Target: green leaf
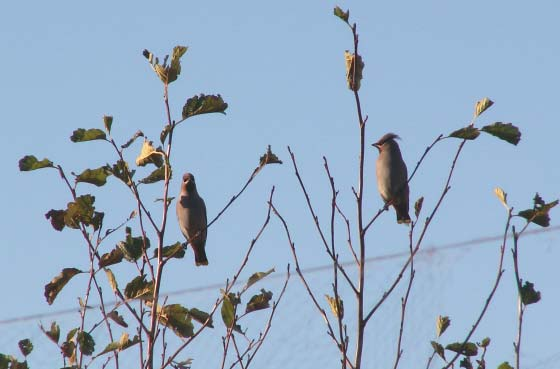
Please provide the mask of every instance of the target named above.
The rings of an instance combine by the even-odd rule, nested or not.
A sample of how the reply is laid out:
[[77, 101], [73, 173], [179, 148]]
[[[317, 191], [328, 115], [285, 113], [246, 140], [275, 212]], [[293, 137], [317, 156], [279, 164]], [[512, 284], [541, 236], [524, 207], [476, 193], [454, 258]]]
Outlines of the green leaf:
[[468, 342], [463, 345], [462, 343], [456, 342], [454, 343], [448, 344], [445, 348], [448, 350], [458, 353], [465, 356], [476, 356], [478, 352], [478, 349], [475, 343]]
[[94, 228], [94, 230], [96, 230], [100, 229], [104, 218], [104, 213], [95, 211], [92, 219], [91, 224]]
[[227, 294], [229, 295], [225, 295], [222, 303], [221, 312], [222, 319], [224, 323], [227, 328], [231, 328], [235, 331], [242, 333], [240, 325], [235, 324], [236, 320], [235, 312], [237, 306], [241, 300], [232, 293]]
[[186, 52], [188, 48], [185, 46], [175, 46], [172, 54], [171, 61], [168, 72], [168, 84], [176, 80], [181, 71], [180, 59]]
[[506, 362], [501, 363], [498, 367], [497, 369], [515, 369], [509, 364], [510, 363], [506, 361]]
[[165, 305], [162, 309], [158, 309], [159, 317], [159, 323], [166, 326], [171, 329], [179, 336], [184, 338], [193, 336], [194, 332], [194, 328], [191, 317], [189, 314], [189, 310], [179, 304], [172, 304], [170, 305]]
[[107, 266], [119, 263], [121, 262], [124, 256], [124, 254], [120, 248], [116, 247], [116, 248], [111, 251], [111, 252], [103, 254], [100, 259], [98, 263], [99, 268], [107, 267]]
[[518, 216], [525, 218], [528, 222], [532, 222], [543, 227], [548, 227], [550, 224], [550, 220], [549, 211], [559, 203], [559, 199], [547, 204], [537, 193], [533, 199], [534, 203], [533, 209], [529, 209], [518, 212]]
[[340, 7], [336, 6], [334, 9], [334, 15], [336, 16], [348, 24], [349, 16], [349, 11], [348, 9], [345, 13]]
[[120, 326], [127, 328], [128, 326], [121, 314], [120, 316], [117, 310], [114, 310], [107, 314], [107, 316], [117, 324]]
[[464, 357], [460, 362], [460, 368], [471, 369], [473, 369], [472, 363], [469, 357]]
[[64, 268], [60, 274], [53, 278], [51, 282], [45, 285], [44, 295], [49, 305], [53, 303], [55, 299], [58, 294], [69, 281], [73, 277], [78, 274], [83, 272], [81, 270], [74, 268]]
[[522, 302], [524, 305], [528, 305], [536, 303], [541, 300], [541, 295], [540, 291], [536, 291], [534, 288], [534, 284], [526, 280], [524, 284], [521, 288], [520, 293]]
[[106, 131], [110, 134], [111, 129], [113, 121], [113, 117], [111, 116], [103, 116], [103, 120]]
[[444, 349], [442, 345], [434, 341], [431, 341], [431, 344], [435, 352], [445, 361], [445, 354]]
[[148, 184], [152, 184], [161, 181], [165, 179], [165, 170], [166, 166], [160, 166], [162, 167], [156, 169], [146, 177], [144, 178], [139, 180], [139, 183]]
[[111, 175], [111, 171], [109, 170], [108, 166], [104, 166], [96, 169], [87, 169], [77, 176], [76, 179], [77, 182], [84, 182], [92, 184], [99, 187], [105, 185], [107, 177]]
[[67, 334], [66, 341], [71, 341], [79, 330], [79, 328], [72, 328]]
[[80, 128], [75, 130], [70, 138], [72, 142], [82, 142], [94, 140], [106, 140], [106, 134], [102, 130], [94, 128], [92, 129], [86, 129]]
[[116, 293], [118, 290], [118, 284], [114, 275], [112, 271], [108, 268], [104, 270], [105, 271], [110, 285], [112, 289], [112, 291]]
[[57, 345], [60, 337], [60, 328], [57, 323], [53, 321], [51, 324], [50, 330], [47, 331], [41, 324], [40, 328], [47, 337]]
[[[175, 244], [168, 246], [163, 247], [162, 250], [162, 254], [164, 258], [175, 258], [180, 259], [184, 257], [185, 255], [185, 249], [181, 243], [180, 242], [176, 242]], [[154, 249], [154, 258], [158, 257], [158, 248]]]
[[474, 116], [475, 118], [479, 116], [486, 110], [494, 104], [495, 103], [488, 98], [486, 97], [481, 100], [478, 101], [475, 106]]
[[152, 68], [156, 73], [160, 79], [164, 84], [170, 83], [176, 80], [181, 71], [180, 58], [187, 52], [187, 47], [183, 46], [174, 47], [170, 65], [167, 65], [168, 55], [165, 56], [163, 64], [159, 64], [159, 59], [146, 49], [143, 50], [143, 54], [149, 62]]
[[138, 260], [142, 255], [144, 247], [147, 249], [150, 247], [150, 242], [148, 238], [145, 239], [145, 246], [144, 243], [144, 239], [142, 236], [134, 237], [132, 236], [130, 227], [126, 227], [125, 230], [126, 237], [125, 241], [121, 241], [116, 245], [122, 252], [125, 259], [131, 262]]
[[360, 55], [356, 55], [346, 50], [345, 55], [346, 74], [347, 84], [348, 88], [353, 91], [358, 91], [361, 85], [361, 81], [363, 77], [363, 70], [365, 65]]
[[14, 356], [2, 354], [0, 352], [0, 369], [11, 369], [10, 364], [11, 364], [18, 361], [17, 360]]
[[196, 308], [192, 308], [190, 309], [189, 310], [189, 314], [192, 318], [193, 319], [201, 324], [205, 324], [208, 319], [208, 322], [207, 326], [213, 328], [213, 324], [212, 317], [207, 313]]
[[337, 299], [328, 295], [324, 295], [334, 316], [341, 319], [344, 317], [344, 307], [343, 300], [339, 298]]
[[490, 345], [491, 341], [492, 340], [488, 337], [486, 337], [479, 343], [477, 343], [478, 346], [482, 348], [486, 348]]
[[473, 140], [477, 138], [480, 134], [479, 130], [478, 129], [471, 126], [467, 126], [467, 127], [462, 128], [451, 133], [449, 136], [450, 137], [458, 138], [468, 140]]
[[273, 294], [272, 292], [261, 289], [261, 293], [257, 295], [252, 296], [252, 297], [246, 306], [246, 313], [247, 313], [268, 308], [270, 305], [269, 303], [272, 298]]
[[77, 341], [79, 345], [80, 352], [85, 355], [87, 356], [91, 356], [93, 354], [95, 346], [95, 341], [94, 341], [92, 336], [87, 332], [83, 331], [79, 331], [77, 335]]
[[421, 211], [424, 199], [424, 197], [422, 196], [416, 201], [414, 206], [415, 212], [415, 216], [417, 219]]
[[60, 231], [64, 230], [65, 224], [64, 218], [67, 211], [63, 210], [56, 210], [52, 209], [44, 215], [49, 221], [50, 219], [51, 224], [55, 230]]
[[451, 321], [448, 316], [438, 316], [436, 322], [436, 337], [440, 337], [450, 325]]
[[171, 125], [167, 124], [168, 125], [165, 125], [161, 133], [160, 134], [160, 141], [163, 145], [164, 144], [167, 137], [171, 130]]
[[153, 296], [154, 281], [146, 282], [146, 275], [143, 275], [135, 277], [131, 282], [129, 282], [125, 288], [124, 294], [127, 299], [135, 299], [152, 300]]
[[224, 114], [228, 106], [224, 101], [220, 95], [209, 95], [199, 94], [201, 95], [196, 95], [188, 99], [183, 107], [182, 114], [182, 118], [186, 119], [196, 115], [211, 113], [220, 113]]
[[267, 276], [273, 272], [275, 272], [275, 268], [271, 268], [271, 269], [265, 272], [257, 272], [250, 276], [244, 288], [244, 290], [248, 289], [251, 286], [260, 280]]
[[71, 228], [78, 229], [80, 228], [80, 224], [89, 225], [94, 225], [95, 230], [99, 227], [95, 227], [94, 216], [95, 218], [94, 209], [95, 209], [93, 205], [95, 201], [95, 197], [91, 195], [87, 194], [88, 195], [83, 195], [76, 198], [76, 201], [68, 203], [67, 208], [64, 214], [64, 221], [65, 225]]
[[19, 160], [19, 171], [30, 171], [39, 169], [44, 168], [54, 168], [54, 164], [50, 160], [46, 158], [40, 161], [36, 157], [32, 155], [28, 155], [23, 157], [23, 158]]
[[140, 155], [136, 159], [136, 164], [139, 166], [145, 166], [150, 163], [155, 164], [158, 168], [163, 165], [165, 154], [161, 148], [162, 147], [154, 148], [152, 142], [145, 139], [142, 147]]
[[129, 187], [132, 185], [132, 178], [135, 174], [135, 170], [130, 170], [126, 161], [120, 160], [109, 169], [112, 174], [119, 179]]
[[521, 133], [517, 127], [509, 123], [496, 122], [496, 123], [482, 127], [481, 130], [508, 142], [514, 145], [518, 144], [521, 138]]
[[120, 147], [124, 149], [129, 147], [136, 139], [140, 137], [144, 137], [144, 135], [142, 131], [139, 130], [124, 144]]
[[28, 356], [32, 351], [33, 350], [33, 346], [32, 342], [28, 339], [23, 339], [18, 342], [18, 346], [21, 352], [24, 356]]
[[135, 336], [131, 341], [127, 332], [123, 332], [119, 340], [112, 342], [106, 346], [104, 350], [94, 357], [98, 357], [104, 354], [115, 351], [120, 352], [140, 342], [139, 336]]

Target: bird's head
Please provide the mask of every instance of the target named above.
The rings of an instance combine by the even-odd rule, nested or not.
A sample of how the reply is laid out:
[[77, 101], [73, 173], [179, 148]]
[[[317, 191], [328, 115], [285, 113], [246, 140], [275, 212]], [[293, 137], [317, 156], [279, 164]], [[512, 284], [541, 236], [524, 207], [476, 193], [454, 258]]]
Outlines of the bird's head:
[[196, 185], [194, 176], [190, 173], [186, 173], [183, 175], [182, 182], [182, 187], [184, 187], [185, 188], [187, 192], [191, 192], [196, 191]]
[[400, 139], [401, 138], [397, 135], [393, 133], [388, 133], [383, 136], [375, 143], [371, 145], [375, 147], [379, 150], [380, 153], [383, 149], [383, 146], [388, 143], [395, 142], [396, 139]]

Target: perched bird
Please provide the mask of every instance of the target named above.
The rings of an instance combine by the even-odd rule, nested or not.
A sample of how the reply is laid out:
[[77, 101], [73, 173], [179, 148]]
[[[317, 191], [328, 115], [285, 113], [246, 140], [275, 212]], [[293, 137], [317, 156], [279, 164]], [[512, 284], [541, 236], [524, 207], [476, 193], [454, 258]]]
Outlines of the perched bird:
[[198, 194], [194, 176], [190, 173], [184, 173], [182, 180], [180, 194], [176, 206], [177, 217], [181, 231], [194, 251], [196, 266], [208, 265], [208, 262], [205, 251], [205, 247], [207, 235], [207, 224], [206, 207], [204, 201]]
[[384, 201], [395, 208], [398, 224], [411, 222], [409, 214], [409, 192], [407, 168], [402, 156], [398, 145], [396, 141], [399, 137], [393, 133], [387, 133], [372, 145], [379, 150], [379, 155], [377, 159], [376, 166], [377, 183], [379, 192]]

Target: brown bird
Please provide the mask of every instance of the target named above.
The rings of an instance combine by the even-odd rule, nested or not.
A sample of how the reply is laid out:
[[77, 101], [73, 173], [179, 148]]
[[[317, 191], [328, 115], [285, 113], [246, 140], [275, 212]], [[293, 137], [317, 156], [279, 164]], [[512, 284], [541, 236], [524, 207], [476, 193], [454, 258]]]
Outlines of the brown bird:
[[393, 206], [396, 212], [397, 221], [399, 224], [403, 223], [407, 224], [411, 222], [409, 214], [409, 192], [407, 168], [402, 156], [398, 145], [396, 141], [399, 137], [393, 133], [387, 133], [372, 145], [379, 150], [379, 155], [377, 159], [376, 166], [377, 183], [379, 192], [383, 200], [388, 204]]
[[204, 201], [198, 194], [194, 176], [190, 172], [183, 175], [180, 194], [176, 206], [177, 217], [181, 231], [194, 251], [196, 266], [208, 265], [208, 262], [205, 251], [205, 247], [207, 236], [207, 224], [206, 207]]

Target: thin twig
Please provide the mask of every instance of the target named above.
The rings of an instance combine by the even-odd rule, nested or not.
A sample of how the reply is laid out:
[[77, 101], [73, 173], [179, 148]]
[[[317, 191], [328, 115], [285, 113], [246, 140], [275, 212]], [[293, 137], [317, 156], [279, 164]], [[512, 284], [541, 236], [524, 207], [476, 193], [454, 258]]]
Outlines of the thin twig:
[[357, 294], [358, 290], [342, 266], [338, 262], [336, 259], [336, 255], [333, 254], [330, 249], [327, 241], [323, 231], [320, 225], [318, 217], [315, 212], [306, 188], [300, 175], [295, 158], [295, 156], [288, 145], [288, 150], [291, 158], [295, 173], [305, 197], [307, 205], [313, 219], [318, 232], [320, 236], [325, 249], [331, 260], [336, 263], [337, 267], [342, 274], [345, 278], [347, 282], [351, 287], [355, 294]]
[[[501, 246], [500, 251], [497, 275], [493, 286], [477, 319], [463, 341], [462, 346], [464, 346], [469, 340], [473, 334], [480, 323], [486, 312], [490, 304], [499, 285], [502, 276], [504, 272], [503, 267], [504, 252], [507, 240], [507, 235], [509, 228], [510, 223], [512, 216], [512, 208], [509, 208], [508, 216]], [[457, 360], [461, 354], [461, 351], [458, 351], [447, 364], [443, 369], [449, 369], [453, 364]]]
[[393, 369], [397, 369], [399, 363], [403, 352], [402, 348], [402, 338], [403, 336], [407, 304], [412, 287], [413, 282], [415, 275], [414, 263], [413, 250], [413, 237], [412, 239], [415, 224], [413, 221], [409, 233], [409, 246], [411, 262], [410, 263], [410, 274], [409, 281], [405, 295], [401, 301], [401, 312], [399, 333], [397, 345], [397, 351], [394, 364]]
[[[321, 306], [318, 301], [311, 289], [301, 270], [298, 259], [294, 244], [291, 237], [288, 226], [285, 220], [279, 212], [271, 202], [270, 205], [275, 215], [276, 215], [283, 225], [290, 249], [291, 249], [295, 264], [297, 273], [307, 291], [308, 296], [309, 296], [325, 322], [328, 331], [327, 333], [332, 339], [335, 343], [338, 349], [342, 347], [335, 335], [334, 331], [331, 324], [325, 311]], [[355, 369], [352, 363], [348, 359], [347, 363], [350, 368]]]

